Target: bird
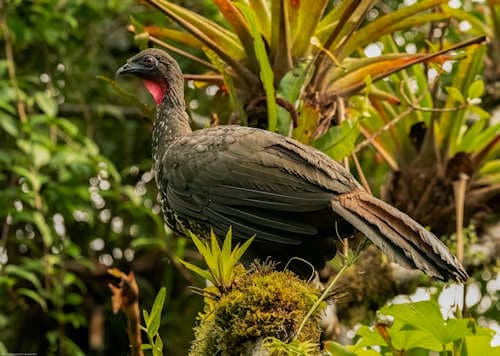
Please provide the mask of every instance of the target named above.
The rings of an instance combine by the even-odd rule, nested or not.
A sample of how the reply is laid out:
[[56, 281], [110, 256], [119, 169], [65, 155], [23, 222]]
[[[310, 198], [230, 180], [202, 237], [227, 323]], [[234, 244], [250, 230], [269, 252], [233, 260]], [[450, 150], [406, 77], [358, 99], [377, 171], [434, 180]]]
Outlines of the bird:
[[116, 72], [117, 77], [129, 74], [139, 77], [156, 102], [156, 117], [153, 124], [152, 139], [153, 168], [158, 188], [164, 221], [175, 232], [185, 236], [188, 231], [207, 238], [211, 231], [222, 237], [230, 227], [235, 240], [243, 241], [255, 236], [248, 252], [252, 258], [264, 259], [268, 257], [277, 262], [284, 262], [295, 257], [309, 261], [315, 268], [320, 268], [336, 255], [336, 247], [340, 239], [352, 235], [356, 230], [364, 235], [392, 260], [407, 268], [419, 269], [438, 280], [464, 282], [469, 277], [460, 262], [437, 237], [406, 214], [368, 193], [349, 171], [321, 151], [280, 134], [257, 128], [234, 125], [222, 125], [192, 131], [184, 97], [184, 79], [180, 66], [172, 56], [159, 48], [148, 48], [131, 57]]

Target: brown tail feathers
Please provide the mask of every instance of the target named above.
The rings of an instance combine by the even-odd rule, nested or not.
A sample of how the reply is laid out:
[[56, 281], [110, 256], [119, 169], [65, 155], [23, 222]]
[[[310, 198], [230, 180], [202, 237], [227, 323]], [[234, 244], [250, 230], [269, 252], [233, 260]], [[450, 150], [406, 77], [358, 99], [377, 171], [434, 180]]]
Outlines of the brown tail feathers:
[[333, 210], [354, 226], [376, 245], [390, 258], [402, 265], [411, 268], [419, 268], [430, 275], [442, 280], [455, 280], [459, 282], [464, 282], [468, 276], [461, 264], [450, 252], [446, 246], [434, 235], [407, 215], [386, 203], [363, 191], [360, 190], [352, 193], [337, 196], [331, 203]]

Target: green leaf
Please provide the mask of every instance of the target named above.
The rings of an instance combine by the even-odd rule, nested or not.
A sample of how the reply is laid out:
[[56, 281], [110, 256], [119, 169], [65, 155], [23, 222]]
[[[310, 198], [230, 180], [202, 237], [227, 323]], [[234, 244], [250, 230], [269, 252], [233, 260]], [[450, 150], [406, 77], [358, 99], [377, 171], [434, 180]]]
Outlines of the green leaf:
[[37, 290], [42, 290], [42, 286], [41, 283], [36, 275], [28, 270], [16, 265], [15, 265], [10, 264], [5, 267], [4, 272], [10, 275], [14, 275], [18, 277], [22, 278], [30, 282], [35, 286]]
[[48, 311], [47, 304], [45, 300], [38, 294], [34, 291], [26, 288], [20, 288], [17, 290], [18, 294], [23, 295], [31, 299], [40, 305], [41, 308], [46, 312]]
[[33, 212], [33, 220], [35, 224], [40, 232], [41, 233], [44, 244], [49, 247], [52, 246], [53, 241], [53, 237], [50, 228], [46, 222], [45, 218], [40, 212], [36, 211], [37, 212]]
[[461, 104], [462, 104], [466, 101], [465, 100], [460, 90], [454, 87], [449, 86], [445, 87], [445, 88], [447, 92], [453, 99]]
[[387, 344], [380, 334], [375, 330], [373, 330], [366, 325], [362, 325], [358, 330], [356, 334], [360, 336], [360, 338], [356, 344], [356, 349], [362, 348], [368, 346], [387, 346]]
[[159, 329], [161, 321], [161, 316], [166, 294], [166, 288], [162, 287], [156, 297], [151, 310], [150, 316], [147, 323], [148, 335], [150, 339], [155, 335], [156, 335]]
[[473, 336], [467, 336], [465, 339], [465, 355], [480, 355], [484, 356], [489, 355], [500, 355], [500, 346], [492, 347], [491, 344], [491, 336], [481, 336], [475, 335]]
[[255, 235], [254, 235], [243, 243], [240, 248], [235, 248], [236, 252], [234, 255], [235, 264], [237, 262], [238, 262], [249, 247], [255, 238]]
[[204, 270], [197, 266], [183, 260], [179, 259], [178, 261], [182, 264], [187, 268], [197, 274], [203, 278], [212, 282], [213, 283], [214, 282], [212, 276], [208, 271]]
[[357, 354], [347, 349], [345, 346], [338, 343], [334, 341], [325, 341], [324, 344], [325, 350], [329, 352], [332, 356], [356, 356]]
[[18, 124], [17, 120], [14, 120], [13, 116], [8, 115], [3, 112], [0, 112], [0, 126], [5, 132], [14, 137], [17, 137], [19, 133]]
[[359, 126], [357, 122], [351, 123], [348, 119], [339, 126], [332, 127], [321, 137], [313, 142], [314, 147], [324, 152], [334, 159], [336, 160], [340, 160], [351, 154], [355, 146], [355, 142], [360, 132]]
[[154, 345], [152, 350], [153, 352], [153, 356], [163, 356], [163, 343], [159, 335], [157, 335], [155, 339]]
[[33, 163], [36, 168], [39, 168], [45, 165], [49, 162], [51, 157], [50, 152], [45, 146], [38, 144], [33, 144], [32, 147], [32, 151]]
[[56, 102], [54, 98], [50, 97], [47, 93], [43, 92], [37, 92], [34, 97], [35, 101], [39, 107], [46, 115], [50, 117], [54, 117], [56, 116], [58, 107]]
[[231, 256], [232, 234], [232, 227], [230, 226], [226, 234], [226, 236], [223, 243], [222, 252], [222, 257], [225, 261], [226, 260]]
[[476, 105], [469, 105], [467, 109], [474, 113], [481, 119], [485, 119], [490, 118], [491, 115], [480, 107]]
[[461, 339], [470, 333], [467, 327], [468, 319], [462, 319], [458, 320], [452, 319], [445, 321], [442, 317], [439, 307], [436, 301], [424, 301], [407, 304], [398, 304], [383, 307], [380, 311], [382, 314], [395, 316], [395, 318], [427, 332], [436, 338], [441, 345], [445, 345], [455, 340]]
[[256, 57], [259, 63], [260, 71], [260, 78], [264, 87], [266, 97], [268, 120], [268, 129], [271, 131], [275, 131], [277, 127], [277, 107], [275, 99], [274, 76], [267, 54], [265, 46], [260, 34], [254, 12], [248, 5], [242, 2], [238, 2], [234, 4], [244, 15], [249, 25], [251, 34], [253, 38]]
[[484, 93], [485, 88], [483, 80], [476, 80], [469, 86], [468, 91], [468, 98], [480, 98]]

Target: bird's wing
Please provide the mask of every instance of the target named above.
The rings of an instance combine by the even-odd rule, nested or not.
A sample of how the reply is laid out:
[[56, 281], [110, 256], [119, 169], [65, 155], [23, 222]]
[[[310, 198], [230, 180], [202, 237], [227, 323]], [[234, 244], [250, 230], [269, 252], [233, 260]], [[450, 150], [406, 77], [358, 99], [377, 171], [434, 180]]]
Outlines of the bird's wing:
[[[305, 221], [302, 217], [305, 213], [327, 211], [332, 216], [330, 202], [334, 194], [347, 193], [359, 187], [358, 183], [339, 165], [320, 152], [278, 135], [265, 131], [248, 128], [225, 126], [199, 131], [181, 139], [169, 148], [161, 164], [158, 178], [170, 205], [175, 211], [188, 219], [206, 221], [216, 232], [223, 233], [229, 225], [244, 239], [256, 233], [256, 238], [282, 244], [299, 245], [305, 237], [319, 236], [322, 222]], [[334, 228], [332, 221], [330, 228]]]

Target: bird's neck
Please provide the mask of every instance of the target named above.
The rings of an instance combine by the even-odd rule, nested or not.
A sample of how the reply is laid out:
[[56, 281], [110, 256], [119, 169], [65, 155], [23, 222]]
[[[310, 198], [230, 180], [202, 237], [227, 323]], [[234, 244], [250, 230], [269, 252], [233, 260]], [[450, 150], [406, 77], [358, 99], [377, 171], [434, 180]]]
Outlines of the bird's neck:
[[183, 79], [182, 76], [169, 81], [169, 85], [166, 89], [162, 99], [158, 104], [156, 118], [153, 125], [153, 158], [155, 165], [162, 160], [165, 153], [170, 145], [180, 138], [192, 132], [189, 122], [189, 117], [185, 109], [184, 90]]

